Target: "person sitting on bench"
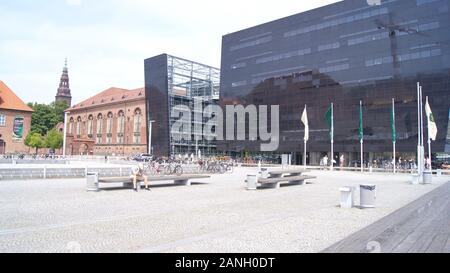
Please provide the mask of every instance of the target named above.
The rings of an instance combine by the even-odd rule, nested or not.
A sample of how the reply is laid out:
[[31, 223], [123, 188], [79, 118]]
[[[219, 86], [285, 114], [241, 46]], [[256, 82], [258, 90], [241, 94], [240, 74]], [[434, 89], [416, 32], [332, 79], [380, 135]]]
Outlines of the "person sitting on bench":
[[144, 174], [144, 168], [143, 164], [139, 164], [138, 166], [133, 167], [133, 176], [132, 174], [130, 178], [133, 179], [133, 184], [135, 191], [138, 191], [137, 184], [137, 180], [144, 180], [145, 189], [149, 191], [150, 191], [148, 183], [148, 176]]

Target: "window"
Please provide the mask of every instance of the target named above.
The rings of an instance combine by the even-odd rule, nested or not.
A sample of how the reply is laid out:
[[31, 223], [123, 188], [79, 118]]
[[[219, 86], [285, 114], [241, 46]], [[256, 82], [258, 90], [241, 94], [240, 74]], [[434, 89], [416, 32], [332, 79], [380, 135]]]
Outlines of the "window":
[[247, 81], [245, 80], [243, 81], [241, 81], [232, 83], [232, 87], [236, 87], [243, 86], [247, 85]]
[[106, 130], [107, 135], [106, 142], [107, 144], [111, 144], [112, 142], [112, 137], [113, 119], [113, 114], [110, 112], [107, 117], [107, 126]]
[[69, 134], [73, 134], [74, 123], [74, 119], [72, 118], [70, 118], [69, 127]]
[[88, 134], [88, 138], [92, 138], [93, 136], [93, 117], [91, 114], [88, 119], [87, 130]]
[[99, 114], [97, 117], [97, 128], [96, 133], [97, 131], [96, 142], [98, 144], [102, 144], [102, 140], [103, 122], [103, 118], [102, 114]]
[[323, 45], [319, 45], [318, 47], [318, 51], [330, 50], [331, 49], [336, 49], [340, 47], [340, 43], [339, 42], [335, 42], [335, 43]]
[[79, 117], [77, 118], [76, 131], [77, 137], [80, 138], [81, 136], [81, 125], [82, 121], [81, 117]]
[[124, 139], [125, 123], [125, 115], [123, 111], [120, 111], [118, 115], [117, 133], [117, 143], [122, 144], [124, 143]]
[[231, 69], [235, 69], [242, 68], [246, 67], [247, 64], [244, 62], [240, 62], [242, 63], [237, 63], [232, 65], [231, 68]]
[[140, 144], [140, 140], [141, 136], [140, 133], [141, 125], [142, 113], [140, 109], [139, 108], [135, 110], [134, 115], [134, 139], [133, 139], [134, 144]]
[[6, 126], [6, 116], [4, 114], [0, 114], [0, 126], [2, 126], [2, 127]]

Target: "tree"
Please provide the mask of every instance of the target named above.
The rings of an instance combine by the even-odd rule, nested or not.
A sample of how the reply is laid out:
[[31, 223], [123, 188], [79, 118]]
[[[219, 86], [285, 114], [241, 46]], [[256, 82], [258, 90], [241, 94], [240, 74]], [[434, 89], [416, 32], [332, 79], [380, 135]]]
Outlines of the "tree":
[[32, 115], [31, 127], [31, 131], [41, 134], [42, 136], [47, 134], [47, 132], [55, 128], [57, 124], [64, 121], [64, 112], [68, 107], [66, 102], [55, 102], [48, 105], [46, 104], [30, 103], [28, 104], [34, 111]]
[[34, 132], [30, 132], [27, 136], [25, 140], [25, 145], [29, 147], [37, 149], [36, 150], [36, 155], [38, 154], [38, 150], [39, 148], [43, 148], [45, 146], [45, 142], [42, 136], [38, 133]]
[[62, 148], [63, 144], [63, 135], [55, 129], [49, 130], [45, 138], [45, 147], [50, 149], [54, 150]]

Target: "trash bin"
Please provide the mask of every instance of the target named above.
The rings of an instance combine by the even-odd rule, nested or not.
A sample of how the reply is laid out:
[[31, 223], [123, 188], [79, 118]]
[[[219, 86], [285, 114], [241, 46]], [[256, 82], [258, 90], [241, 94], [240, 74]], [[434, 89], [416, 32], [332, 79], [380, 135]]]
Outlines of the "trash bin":
[[87, 191], [95, 191], [93, 192], [99, 191], [99, 183], [98, 185], [99, 176], [98, 172], [88, 172], [86, 176], [86, 183]]
[[363, 208], [375, 208], [376, 196], [376, 185], [372, 185], [364, 184], [360, 186], [360, 207]]
[[247, 190], [257, 190], [257, 175], [247, 175]]
[[342, 208], [349, 209], [354, 207], [355, 198], [354, 197], [355, 192], [355, 188], [350, 186], [346, 186], [339, 189], [340, 193], [341, 193], [340, 200], [340, 207]]
[[431, 184], [432, 182], [432, 172], [430, 171], [425, 171], [423, 174], [423, 184]]
[[268, 178], [269, 174], [268, 169], [266, 168], [261, 168], [261, 178]]
[[439, 169], [435, 172], [437, 172], [437, 176], [439, 177], [442, 176], [442, 171], [443, 170]]

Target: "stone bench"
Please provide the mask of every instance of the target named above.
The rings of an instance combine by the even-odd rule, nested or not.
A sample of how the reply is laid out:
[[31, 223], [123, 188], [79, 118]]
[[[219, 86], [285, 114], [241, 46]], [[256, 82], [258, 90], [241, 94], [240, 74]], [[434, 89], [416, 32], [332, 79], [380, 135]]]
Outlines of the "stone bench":
[[[155, 181], [173, 181], [177, 185], [191, 186], [191, 180], [196, 179], [205, 179], [211, 177], [207, 175], [183, 175], [179, 176], [175, 175], [169, 175], [167, 176], [148, 176], [148, 180], [149, 184]], [[124, 187], [133, 188], [133, 180], [131, 176], [121, 177], [99, 177], [97, 181], [89, 185], [89, 174], [88, 177], [88, 191], [97, 191], [100, 189], [99, 184], [105, 184], [122, 183]], [[143, 178], [137, 178], [137, 188], [142, 187]], [[97, 186], [94, 185], [96, 182]]]
[[288, 175], [290, 176], [279, 177], [259, 178], [258, 181], [261, 185], [266, 186], [270, 188], [279, 188], [281, 187], [281, 183], [288, 183], [292, 185], [303, 185], [307, 179], [316, 179], [316, 177], [314, 176], [300, 175]]

